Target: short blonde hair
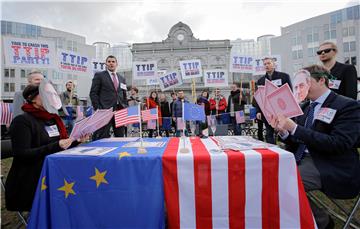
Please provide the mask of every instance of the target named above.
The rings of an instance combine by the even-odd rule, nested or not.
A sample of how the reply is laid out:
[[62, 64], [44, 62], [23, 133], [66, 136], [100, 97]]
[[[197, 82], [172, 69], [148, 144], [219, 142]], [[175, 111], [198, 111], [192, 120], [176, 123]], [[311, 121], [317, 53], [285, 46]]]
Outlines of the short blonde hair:
[[319, 47], [320, 47], [324, 45], [330, 45], [332, 49], [334, 49], [335, 52], [339, 51], [338, 50], [337, 46], [334, 42], [328, 41], [326, 41], [319, 45]]

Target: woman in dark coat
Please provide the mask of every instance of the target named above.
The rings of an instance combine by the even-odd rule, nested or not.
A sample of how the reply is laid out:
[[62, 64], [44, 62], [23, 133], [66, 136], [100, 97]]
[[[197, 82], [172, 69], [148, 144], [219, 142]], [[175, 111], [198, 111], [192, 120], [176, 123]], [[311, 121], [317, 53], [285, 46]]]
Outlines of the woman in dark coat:
[[[39, 86], [28, 85], [24, 90], [23, 95], [27, 102], [22, 107], [24, 114], [18, 116], [11, 122], [10, 131], [12, 144], [13, 160], [11, 168], [7, 177], [5, 186], [6, 188], [5, 194], [6, 206], [9, 211], [30, 211], [40, 175], [44, 159], [47, 155], [55, 153], [79, 144], [79, 142], [67, 137], [66, 129], [61, 119], [57, 114], [50, 113], [43, 107], [43, 100], [39, 94]], [[87, 137], [80, 140], [85, 141]]]

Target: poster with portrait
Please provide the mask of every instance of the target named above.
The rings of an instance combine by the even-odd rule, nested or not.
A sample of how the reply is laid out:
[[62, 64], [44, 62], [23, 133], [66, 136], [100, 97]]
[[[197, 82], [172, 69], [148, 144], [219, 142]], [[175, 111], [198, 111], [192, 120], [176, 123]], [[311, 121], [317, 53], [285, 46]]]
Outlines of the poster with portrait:
[[179, 73], [176, 71], [172, 71], [174, 72], [170, 72], [162, 76], [158, 77], [158, 80], [161, 91], [165, 91], [181, 85], [182, 84], [182, 80]]
[[203, 76], [202, 71], [201, 60], [195, 59], [191, 59], [193, 60], [187, 60], [179, 61], [179, 63], [181, 71], [182, 79], [190, 79], [194, 78], [201, 77]]
[[133, 62], [133, 66], [132, 70], [133, 74], [133, 79], [136, 80], [141, 80], [153, 78], [157, 78], [157, 61], [135, 61], [137, 62]]
[[223, 69], [210, 69], [204, 71], [204, 86], [207, 87], [227, 87], [228, 85], [228, 74], [227, 70]]

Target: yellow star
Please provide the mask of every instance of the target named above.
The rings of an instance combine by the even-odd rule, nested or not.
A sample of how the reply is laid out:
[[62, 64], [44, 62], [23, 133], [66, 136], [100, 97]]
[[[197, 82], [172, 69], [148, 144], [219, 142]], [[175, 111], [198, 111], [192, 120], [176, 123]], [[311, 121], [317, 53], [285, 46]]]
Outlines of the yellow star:
[[45, 182], [46, 177], [45, 175], [42, 179], [41, 187], [41, 191], [43, 191], [47, 189], [47, 185], [46, 187]]
[[119, 154], [119, 160], [124, 157], [128, 157], [132, 155], [127, 152], [122, 152], [120, 153]]
[[76, 194], [73, 189], [73, 187], [75, 183], [76, 182], [68, 183], [64, 178], [64, 186], [63, 186], [57, 189], [60, 191], [64, 191], [65, 195], [66, 199], [67, 198], [69, 194], [73, 194], [74, 195]]
[[107, 172], [108, 171], [101, 172], [101, 174], [97, 168], [95, 168], [95, 175], [89, 178], [96, 181], [96, 187], [98, 188], [101, 183], [105, 183], [108, 184], [108, 183], [105, 178], [105, 176]]

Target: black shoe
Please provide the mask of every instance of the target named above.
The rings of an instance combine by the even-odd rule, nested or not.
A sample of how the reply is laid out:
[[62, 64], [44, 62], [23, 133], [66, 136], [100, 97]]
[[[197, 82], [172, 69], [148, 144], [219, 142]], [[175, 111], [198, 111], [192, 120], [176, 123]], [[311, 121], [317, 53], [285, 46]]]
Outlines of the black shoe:
[[325, 229], [333, 229], [335, 226], [335, 224], [332, 218], [329, 216], [329, 222], [327, 226], [326, 225]]

